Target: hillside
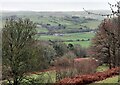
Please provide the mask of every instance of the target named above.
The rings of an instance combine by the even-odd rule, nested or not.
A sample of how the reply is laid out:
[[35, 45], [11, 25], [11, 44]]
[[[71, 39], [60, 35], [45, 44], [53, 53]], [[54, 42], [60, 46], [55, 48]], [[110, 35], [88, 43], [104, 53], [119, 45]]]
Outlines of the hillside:
[[[10, 17], [14, 19], [23, 18], [28, 18], [34, 22], [37, 26], [37, 32], [39, 33], [37, 37], [40, 40], [48, 40], [46, 41], [53, 40], [53, 41], [60, 40], [65, 40], [63, 41], [67, 44], [71, 43], [74, 44], [79, 44], [83, 46], [84, 47], [89, 47], [90, 45], [90, 40], [93, 38], [96, 31], [96, 30], [101, 22], [101, 21], [105, 18], [97, 15], [90, 15], [83, 11], [64, 12], [43, 12], [25, 11], [11, 12], [7, 12], [3, 11], [2, 14], [1, 18], [0, 23], [0, 27], [2, 27], [1, 25], [4, 24], [5, 19]], [[105, 14], [107, 13], [108, 14], [111, 12], [107, 10], [90, 10], [91, 12]], [[69, 42], [65, 42], [68, 41], [69, 39]], [[89, 36], [90, 35], [92, 36]], [[88, 36], [90, 37], [87, 37]]]

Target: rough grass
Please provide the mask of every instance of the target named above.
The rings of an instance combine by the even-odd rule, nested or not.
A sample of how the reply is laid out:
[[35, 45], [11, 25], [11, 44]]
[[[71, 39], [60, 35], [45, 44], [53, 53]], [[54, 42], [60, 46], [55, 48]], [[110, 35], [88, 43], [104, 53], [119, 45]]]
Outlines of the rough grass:
[[113, 76], [115, 77], [108, 78], [104, 80], [97, 82], [95, 83], [118, 83], [118, 76]]
[[[104, 80], [95, 82], [96, 83], [88, 84], [91, 85], [117, 85], [118, 81], [118, 76], [113, 76], [115, 77], [108, 78]], [[101, 72], [106, 70], [110, 68], [105, 64], [103, 64], [103, 65], [98, 67], [96, 70], [97, 72]]]
[[98, 28], [99, 24], [100, 26], [101, 21], [90, 21], [86, 23], [81, 24], [88, 27], [92, 29]]
[[118, 82], [118, 76], [113, 76], [115, 77], [108, 78], [104, 80], [100, 81], [90, 84], [88, 85], [119, 85], [117, 84]]
[[89, 47], [91, 45], [91, 41], [75, 41], [79, 39], [80, 40], [85, 39], [83, 40], [87, 40], [90, 39], [94, 37], [94, 33], [87, 32], [85, 33], [74, 33], [66, 34], [62, 36], [46, 35], [40, 35], [38, 39], [41, 40], [46, 40], [44, 41], [53, 40], [74, 40], [74, 42], [65, 42], [63, 43], [70, 44], [68, 43], [75, 44], [79, 44], [83, 47]]
[[[26, 77], [27, 79], [31, 79], [37, 82], [38, 83], [55, 83], [56, 81], [56, 72], [54, 71], [46, 71], [48, 72], [43, 72], [35, 74], [31, 74], [31, 75]], [[28, 82], [26, 79], [25, 82]]]
[[96, 72], [101, 72], [109, 69], [109, 67], [105, 64], [104, 64], [100, 66], [96, 69]]

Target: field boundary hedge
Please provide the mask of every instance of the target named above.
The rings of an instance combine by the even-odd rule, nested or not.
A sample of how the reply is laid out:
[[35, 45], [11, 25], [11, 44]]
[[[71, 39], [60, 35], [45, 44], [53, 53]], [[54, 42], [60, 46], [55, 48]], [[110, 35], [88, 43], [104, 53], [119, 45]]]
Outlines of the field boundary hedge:
[[92, 83], [96, 81], [100, 81], [113, 76], [118, 75], [119, 75], [120, 67], [115, 67], [117, 68], [113, 68], [106, 71], [93, 73], [91, 74], [82, 75], [78, 75], [74, 77], [70, 78], [65, 78], [59, 81], [59, 83], [58, 81], [56, 85], [84, 85]]

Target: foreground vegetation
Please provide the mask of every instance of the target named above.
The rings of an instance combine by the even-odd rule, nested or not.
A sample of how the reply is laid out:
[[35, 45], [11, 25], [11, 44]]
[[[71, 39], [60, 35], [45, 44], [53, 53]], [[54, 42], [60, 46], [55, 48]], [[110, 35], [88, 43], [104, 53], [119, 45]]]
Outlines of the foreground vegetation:
[[[8, 17], [10, 19], [3, 18], [4, 22], [3, 31], [2, 37], [3, 36], [2, 42], [3, 44], [2, 48], [3, 60], [2, 64], [3, 68], [3, 75], [2, 80], [8, 81], [4, 83], [7, 83], [13, 85], [32, 85], [36, 83], [52, 83], [59, 82], [62, 84], [68, 82], [68, 83], [87, 84], [106, 79], [107, 78], [118, 75], [119, 68], [118, 67], [120, 64], [118, 60], [119, 60], [119, 53], [120, 43], [119, 36], [117, 32], [118, 30], [119, 32], [120, 23], [116, 24], [115, 22], [118, 22], [120, 18], [119, 17], [114, 19], [105, 19], [101, 24], [98, 29], [96, 28], [100, 22], [100, 20], [92, 18], [76, 16], [74, 15], [64, 16], [66, 15], [58, 16], [53, 16], [49, 15], [45, 16], [37, 14], [40, 16], [35, 17], [37, 16], [32, 17], [31, 13], [28, 17], [31, 17], [31, 21], [30, 19], [23, 19], [27, 17], [26, 16], [20, 15], [19, 16], [23, 18], [20, 18], [16, 15]], [[50, 67], [55, 67], [56, 69], [52, 71], [42, 72], [40, 71], [47, 69], [52, 68]], [[91, 43], [91, 41], [94, 36], [96, 36], [95, 37]], [[112, 29], [115, 27], [115, 30]], [[98, 65], [103, 65], [104, 66], [100, 66]], [[94, 24], [93, 26], [92, 24], [93, 22]], [[90, 27], [90, 24], [87, 23], [91, 23]], [[109, 66], [109, 71], [108, 69]]]
[[[114, 85], [113, 84], [116, 85], [118, 83], [118, 76], [114, 76], [115, 77], [108, 78], [102, 81], [96, 82], [95, 83], [99, 83], [100, 85], [104, 85], [106, 83]], [[92, 85], [92, 84], [89, 84]], [[100, 83], [101, 83], [101, 84]], [[104, 83], [104, 84], [103, 83]], [[94, 85], [94, 84], [93, 85]]]
[[[60, 85], [64, 85], [66, 83], [68, 84], [68, 83], [74, 83], [74, 84], [89, 84], [95, 82], [95, 81], [105, 80], [106, 78], [109, 78], [109, 77], [115, 76], [115, 75], [119, 75], [119, 73], [118, 73], [120, 71], [120, 68], [113, 68], [103, 72], [97, 72], [92, 74], [88, 74], [88, 75], [78, 75], [79, 76], [73, 77], [73, 78], [66, 78], [66, 79], [64, 79], [59, 82], [60, 83]], [[116, 79], [116, 78], [115, 78]], [[114, 80], [114, 79], [113, 80]], [[118, 79], [117, 79], [118, 80]], [[108, 81], [109, 81], [109, 80]], [[117, 81], [118, 82], [118, 81]], [[101, 83], [102, 83], [102, 82]], [[98, 84], [98, 83], [97, 83]], [[94, 85], [94, 84], [93, 85]]]

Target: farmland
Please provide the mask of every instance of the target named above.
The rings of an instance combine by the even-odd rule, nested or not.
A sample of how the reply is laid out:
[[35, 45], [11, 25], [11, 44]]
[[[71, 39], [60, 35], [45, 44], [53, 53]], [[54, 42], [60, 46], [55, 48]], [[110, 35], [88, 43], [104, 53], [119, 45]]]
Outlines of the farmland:
[[[47, 41], [52, 40], [64, 40], [64, 43], [67, 44], [71, 43], [72, 44], [78, 44], [82, 46], [83, 47], [89, 47], [91, 44], [91, 39], [94, 37], [95, 33], [90, 31], [95, 31], [95, 29], [97, 29], [99, 24], [102, 22], [100, 21], [104, 18], [100, 17], [91, 15], [91, 16], [86, 13], [81, 11], [82, 12], [3, 12], [3, 14], [2, 19], [4, 23], [5, 18], [11, 17], [15, 19], [22, 18], [28, 18], [30, 19], [37, 24], [37, 33], [44, 33], [47, 35], [42, 35], [42, 34], [37, 36], [38, 39], [43, 41], [43, 40]], [[65, 42], [68, 40], [72, 40], [72, 42]], [[55, 36], [57, 35], [61, 35], [59, 34], [63, 34], [63, 36]], [[52, 35], [48, 35], [48, 33], [50, 34]], [[89, 40], [89, 41], [86, 40], [90, 39]], [[74, 41], [77, 40], [79, 41]]]
[[[91, 43], [91, 42], [87, 40], [90, 39], [94, 37], [94, 33], [84, 32], [86, 33], [75, 33], [65, 34], [62, 36], [48, 35], [50, 36], [46, 35], [43, 35], [39, 37], [39, 40], [53, 40], [66, 41], [63, 43], [70, 44], [68, 43], [75, 44], [79, 44], [83, 46], [84, 47], [89, 47]], [[67, 42], [67, 40], [72, 40], [72, 42]]]

